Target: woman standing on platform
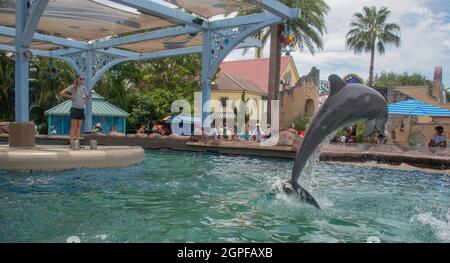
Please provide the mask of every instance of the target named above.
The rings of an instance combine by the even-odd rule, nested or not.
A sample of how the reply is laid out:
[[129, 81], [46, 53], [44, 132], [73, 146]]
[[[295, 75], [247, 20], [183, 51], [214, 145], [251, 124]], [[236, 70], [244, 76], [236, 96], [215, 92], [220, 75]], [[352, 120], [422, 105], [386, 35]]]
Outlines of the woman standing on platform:
[[68, 98], [72, 100], [72, 105], [70, 111], [71, 126], [70, 131], [70, 148], [73, 148], [74, 144], [74, 140], [80, 140], [81, 125], [85, 117], [84, 111], [87, 99], [90, 95], [87, 89], [84, 85], [84, 81], [85, 79], [84, 75], [79, 74], [73, 84], [71, 85], [62, 91], [61, 91], [60, 95], [63, 97]]

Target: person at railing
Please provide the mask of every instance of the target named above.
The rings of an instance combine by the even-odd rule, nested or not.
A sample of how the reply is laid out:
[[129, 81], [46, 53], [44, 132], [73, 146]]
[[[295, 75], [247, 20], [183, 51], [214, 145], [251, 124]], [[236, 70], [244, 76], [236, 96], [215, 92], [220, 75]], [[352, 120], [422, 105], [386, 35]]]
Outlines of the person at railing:
[[436, 132], [432, 137], [429, 144], [429, 147], [447, 147], [447, 141], [444, 133], [444, 129], [443, 126], [438, 126], [436, 127], [435, 128]]

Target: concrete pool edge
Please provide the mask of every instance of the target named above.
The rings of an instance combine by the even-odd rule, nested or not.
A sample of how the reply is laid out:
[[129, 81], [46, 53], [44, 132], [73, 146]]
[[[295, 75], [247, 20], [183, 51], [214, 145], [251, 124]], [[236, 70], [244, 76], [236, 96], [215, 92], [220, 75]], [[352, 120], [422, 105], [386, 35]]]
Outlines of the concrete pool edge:
[[[427, 148], [410, 147], [397, 145], [343, 145], [329, 144], [323, 148], [320, 158], [321, 161], [342, 162], [354, 163], [375, 162], [397, 166], [404, 163], [414, 167], [438, 170], [446, 170], [450, 169], [450, 156], [447, 149], [430, 150]], [[148, 149], [165, 149], [185, 151], [204, 152], [210, 152], [223, 154], [277, 158], [294, 159], [297, 152], [289, 146], [281, 146], [267, 147], [257, 144], [224, 142], [220, 143], [202, 142], [191, 142], [188, 137], [170, 136], [166, 137], [128, 136], [111, 136], [85, 135], [84, 141], [88, 143], [92, 139], [97, 140], [99, 145], [118, 146], [139, 146]], [[48, 144], [55, 145], [67, 143], [68, 139], [65, 137], [44, 136], [38, 135], [35, 140], [40, 144]], [[0, 141], [7, 142], [8, 137], [4, 135], [0, 135]]]
[[97, 150], [89, 150], [88, 148], [77, 150], [71, 150], [66, 146], [59, 146], [39, 145], [34, 148], [11, 148], [6, 145], [0, 145], [0, 169], [5, 170], [43, 170], [47, 171], [72, 169], [77, 168], [99, 168], [128, 167], [140, 163], [144, 160], [145, 154], [143, 147], [116, 146], [110, 147], [99, 146]]

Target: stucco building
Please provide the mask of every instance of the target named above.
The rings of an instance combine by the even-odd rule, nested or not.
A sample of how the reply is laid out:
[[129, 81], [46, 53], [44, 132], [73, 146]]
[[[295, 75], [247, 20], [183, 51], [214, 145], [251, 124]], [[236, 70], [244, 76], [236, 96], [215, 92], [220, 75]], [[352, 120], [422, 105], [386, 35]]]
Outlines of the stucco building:
[[[388, 143], [401, 144], [426, 145], [429, 141], [431, 137], [435, 132], [435, 127], [439, 125], [443, 126], [445, 131], [446, 137], [450, 138], [450, 117], [422, 116], [416, 116], [396, 115], [390, 114], [387, 125], [387, 131], [390, 138]], [[445, 90], [443, 89], [442, 66], [437, 66], [434, 71], [433, 85], [431, 89], [427, 86], [401, 86], [387, 87], [385, 94], [388, 104], [392, 104], [410, 99], [415, 99], [437, 107], [450, 110], [450, 103], [446, 102]]]
[[[269, 78], [269, 58], [261, 58], [257, 59], [243, 60], [223, 62], [220, 67], [220, 71], [213, 82], [212, 89], [211, 98], [223, 102], [228, 99], [233, 100], [237, 100], [241, 98], [243, 91], [247, 99], [253, 99], [257, 101], [267, 98]], [[306, 115], [312, 117], [318, 108], [319, 84], [320, 74], [318, 69], [313, 68], [307, 76], [300, 77], [294, 61], [291, 56], [286, 56], [281, 58], [279, 95], [280, 105], [280, 116], [279, 120], [280, 128], [286, 128], [298, 117]]]

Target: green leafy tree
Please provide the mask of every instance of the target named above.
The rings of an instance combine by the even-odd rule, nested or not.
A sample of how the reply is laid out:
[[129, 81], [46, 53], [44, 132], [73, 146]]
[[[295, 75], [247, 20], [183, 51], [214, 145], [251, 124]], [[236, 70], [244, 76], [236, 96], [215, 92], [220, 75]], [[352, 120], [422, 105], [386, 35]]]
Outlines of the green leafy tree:
[[192, 108], [193, 104], [194, 92], [200, 91], [200, 78], [201, 60], [198, 55], [191, 55], [177, 57], [158, 59], [150, 61], [130, 62], [118, 65], [114, 67], [102, 77], [96, 86], [97, 92], [113, 103], [130, 113], [127, 123], [127, 131], [134, 132], [139, 125], [146, 124], [157, 121], [170, 114], [171, 106], [172, 102], [179, 99], [184, 99], [190, 102]]
[[358, 12], [353, 15], [353, 20], [350, 25], [350, 30], [347, 34], [346, 38], [347, 38], [346, 42], [347, 48], [352, 49], [356, 54], [367, 53], [371, 53], [369, 73], [369, 86], [373, 87], [375, 52], [377, 51], [382, 56], [385, 52], [385, 45], [392, 45], [399, 47], [401, 43], [400, 32], [400, 26], [394, 23], [388, 23], [387, 20], [391, 12], [387, 7], [383, 7], [378, 10], [375, 6], [369, 7], [365, 6], [362, 13]]
[[76, 74], [66, 62], [47, 58], [38, 58], [30, 61], [30, 80], [29, 84], [30, 96], [30, 121], [35, 122], [40, 133], [45, 133], [47, 130], [47, 120], [45, 114], [44, 116], [45, 111], [55, 106], [64, 100], [59, 95], [60, 91], [72, 84]]
[[434, 84], [427, 77], [421, 74], [417, 73], [410, 74], [406, 73], [401, 74], [397, 73], [390, 71], [392, 72], [383, 72], [379, 75], [375, 76], [374, 86], [379, 87], [405, 86], [431, 86]]
[[12, 121], [14, 118], [14, 90], [13, 86], [14, 76], [14, 65], [13, 61], [7, 58], [4, 54], [0, 54], [0, 121]]
[[142, 94], [136, 95], [136, 100], [137, 104], [133, 108], [128, 119], [130, 125], [129, 130], [134, 131], [137, 126], [144, 124], [148, 124], [149, 122], [156, 121], [170, 114], [171, 110], [171, 103], [176, 100], [175, 95], [168, 90], [162, 89], [156, 89], [156, 90]]

